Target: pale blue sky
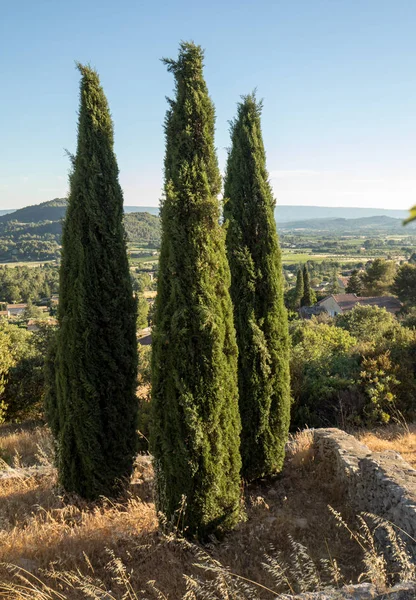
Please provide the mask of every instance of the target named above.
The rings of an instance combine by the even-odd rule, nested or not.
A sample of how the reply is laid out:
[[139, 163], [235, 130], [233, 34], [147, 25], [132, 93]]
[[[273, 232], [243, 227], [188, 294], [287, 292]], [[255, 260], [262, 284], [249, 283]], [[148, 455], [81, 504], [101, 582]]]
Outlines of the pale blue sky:
[[89, 62], [98, 69], [115, 121], [115, 142], [125, 200], [127, 205], [157, 205], [161, 190], [164, 141], [162, 125], [166, 108], [165, 96], [171, 94], [174, 82], [158, 58], [176, 56], [179, 40], [192, 40], [206, 48], [206, 78], [217, 113], [216, 143], [222, 169], [229, 143], [228, 122], [234, 115], [239, 97], [257, 87], [259, 97], [264, 98], [263, 129], [271, 180], [279, 204], [290, 204], [406, 208], [416, 202], [416, 0], [301, 0], [194, 2], [183, 0], [175, 2], [108, 0], [22, 0], [15, 2], [0, 0], [0, 71], [2, 92], [0, 98], [0, 209], [14, 208], [62, 196], [67, 192], [68, 161], [63, 148], [75, 151], [79, 76], [73, 61]]

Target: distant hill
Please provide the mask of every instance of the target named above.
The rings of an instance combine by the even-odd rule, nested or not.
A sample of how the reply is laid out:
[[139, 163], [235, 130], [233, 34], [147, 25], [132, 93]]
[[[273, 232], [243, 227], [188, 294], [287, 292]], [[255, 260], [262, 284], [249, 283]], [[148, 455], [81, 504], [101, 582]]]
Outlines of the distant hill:
[[[277, 205], [275, 212], [275, 218], [278, 223], [283, 223], [303, 220], [316, 219], [354, 219], [378, 216], [387, 216], [398, 219], [403, 219], [408, 216], [408, 212], [404, 210], [350, 207], [297, 206]], [[39, 210], [41, 210], [52, 216], [54, 214], [49, 210], [53, 208], [52, 203], [56, 202], [57, 204], [55, 208], [59, 209], [64, 207], [66, 199], [56, 199], [51, 201], [17, 210], [6, 210], [0, 211], [0, 215], [10, 214], [14, 214], [13, 220], [17, 220], [21, 222], [29, 222], [38, 220], [56, 220], [55, 218], [47, 219], [47, 217], [41, 216]], [[159, 207], [155, 206], [138, 206], [124, 205], [124, 213], [141, 213], [145, 212], [157, 216], [159, 215]]]
[[[16, 210], [0, 216], [0, 261], [19, 260], [49, 260], [58, 257], [61, 242], [62, 222], [66, 212], [67, 202], [66, 198], [57, 198], [50, 201]], [[407, 211], [378, 209], [290, 206], [277, 206], [275, 213], [278, 230], [293, 234], [297, 231], [325, 232], [330, 236], [362, 234], [366, 235], [376, 232], [403, 232], [402, 220], [407, 215]], [[129, 242], [138, 246], [142, 245], [159, 246], [161, 238], [159, 212], [159, 207], [125, 206], [125, 226]]]
[[[59, 257], [62, 231], [62, 222], [66, 214], [67, 204], [66, 199], [55, 199], [48, 202], [19, 209], [12, 213], [0, 216], [0, 261], [52, 260]], [[138, 245], [157, 247], [160, 243], [160, 221], [158, 217], [147, 212], [125, 213], [125, 228], [129, 242]]]
[[66, 212], [67, 202], [66, 198], [56, 198], [56, 199], [39, 204], [30, 206], [16, 210], [10, 213], [0, 216], [0, 223], [5, 223], [13, 221], [17, 221], [19, 223], [34, 223], [48, 221], [58, 221], [64, 217]]
[[398, 219], [405, 219], [409, 213], [405, 210], [396, 210], [372, 208], [329, 207], [311, 206], [297, 206], [277, 205], [275, 211], [275, 217], [278, 224], [283, 223], [297, 221], [303, 221], [313, 219], [355, 219], [379, 216], [386, 216]]
[[[279, 230], [286, 231], [307, 230], [344, 233], [348, 232], [355, 233], [360, 232], [364, 233], [370, 231], [403, 231], [403, 220], [399, 218], [393, 218], [389, 216], [380, 215], [376, 216], [357, 218], [352, 219], [340, 218], [312, 219], [306, 219], [283, 223], [278, 222], [277, 226]], [[413, 225], [407, 225], [408, 229]]]
[[[408, 212], [404, 210], [399, 210], [363, 208], [335, 207], [277, 205], [275, 211], [275, 217], [277, 224], [302, 220], [317, 219], [354, 219], [378, 216], [387, 216], [398, 219], [403, 219], [408, 216]], [[125, 213], [134, 212], [147, 212], [159, 216], [159, 207], [124, 206]]]
[[134, 213], [128, 213], [124, 215], [124, 224], [127, 235], [128, 241], [132, 243], [143, 244], [153, 244], [157, 246], [160, 246], [161, 232], [160, 221], [159, 217], [147, 212], [136, 212]]
[[146, 212], [152, 215], [159, 216], [159, 207], [155, 207], [131, 206], [126, 206], [125, 204], [124, 208], [124, 212], [127, 213], [141, 213]]

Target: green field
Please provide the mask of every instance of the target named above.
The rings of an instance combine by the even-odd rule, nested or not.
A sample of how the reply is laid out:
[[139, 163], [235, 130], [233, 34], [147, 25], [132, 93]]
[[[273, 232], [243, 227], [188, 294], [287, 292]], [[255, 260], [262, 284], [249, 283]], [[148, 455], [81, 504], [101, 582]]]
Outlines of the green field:
[[5, 266], [13, 268], [16, 267], [30, 267], [28, 268], [39, 267], [48, 264], [52, 265], [56, 265], [58, 264], [56, 260], [48, 260], [50, 261], [44, 260], [46, 261], [37, 261], [29, 262], [31, 261], [13, 262], [0, 262], [0, 266]]
[[139, 257], [129, 257], [129, 262], [132, 266], [137, 265], [143, 265], [144, 263], [153, 264], [157, 264], [160, 257], [151, 255], [145, 255], [147, 256]]
[[[282, 254], [282, 260], [283, 264], [302, 264], [308, 261], [312, 260], [317, 262], [321, 262], [325, 260], [331, 260], [344, 263], [347, 262], [356, 262], [363, 258], [357, 256], [334, 254], [323, 254], [303, 253], [287, 252], [283, 251]], [[367, 256], [366, 255], [365, 259], [372, 258]]]

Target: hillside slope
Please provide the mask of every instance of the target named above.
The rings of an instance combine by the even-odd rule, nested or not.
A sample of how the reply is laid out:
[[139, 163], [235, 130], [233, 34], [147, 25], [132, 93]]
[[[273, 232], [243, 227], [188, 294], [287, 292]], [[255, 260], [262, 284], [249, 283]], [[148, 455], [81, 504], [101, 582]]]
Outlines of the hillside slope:
[[282, 230], [291, 230], [304, 229], [318, 231], [347, 232], [363, 232], [375, 229], [379, 231], [385, 230], [392, 231], [403, 230], [403, 221], [399, 218], [395, 218], [383, 215], [379, 216], [375, 216], [351, 219], [341, 218], [311, 219], [307, 219], [284, 223], [278, 222], [278, 228]]
[[0, 217], [0, 224], [16, 221], [19, 223], [35, 223], [47, 221], [59, 221], [65, 216], [67, 204], [67, 198], [57, 198], [37, 205], [32, 205], [1, 216]]
[[[0, 261], [44, 261], [58, 258], [60, 249], [62, 229], [62, 222], [65, 216], [67, 205], [66, 199], [55, 199], [50, 201], [20, 209], [12, 213], [0, 217]], [[145, 212], [125, 214], [125, 226], [129, 244], [158, 246], [160, 242], [160, 222], [158, 217]]]

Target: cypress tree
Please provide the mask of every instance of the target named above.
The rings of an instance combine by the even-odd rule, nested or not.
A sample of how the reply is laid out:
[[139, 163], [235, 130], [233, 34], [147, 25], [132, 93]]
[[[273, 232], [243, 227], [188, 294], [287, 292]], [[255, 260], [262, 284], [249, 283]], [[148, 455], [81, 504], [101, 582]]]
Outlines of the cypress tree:
[[173, 519], [185, 496], [187, 504], [182, 517], [186, 534], [204, 539], [210, 533], [218, 534], [232, 527], [239, 519], [241, 459], [239, 453], [240, 420], [238, 411], [237, 354], [231, 298], [229, 294], [230, 274], [226, 257], [224, 232], [219, 222], [220, 214], [218, 198], [221, 182], [214, 145], [215, 114], [203, 76], [203, 50], [192, 43], [181, 43], [178, 60], [165, 59], [165, 63], [175, 79], [175, 98], [170, 101], [165, 123], [166, 142], [164, 199], [161, 204], [162, 236], [157, 295], [152, 340], [152, 415], [151, 448], [154, 458], [157, 486], [157, 506], [169, 520]]
[[353, 270], [349, 279], [348, 284], [346, 288], [346, 293], [352, 293], [358, 295], [356, 296], [360, 296], [362, 292], [363, 288], [363, 284], [357, 270]]
[[297, 277], [295, 289], [295, 308], [300, 308], [302, 299], [304, 295], [304, 286], [302, 269], [297, 270]]
[[133, 296], [126, 250], [126, 239], [123, 224], [123, 196], [118, 180], [118, 169], [113, 147], [113, 126], [107, 102], [97, 73], [87, 66], [77, 65], [81, 75], [77, 150], [70, 179], [70, 191], [67, 213], [63, 228], [60, 280], [59, 329], [56, 340], [54, 365], [48, 358], [48, 373], [53, 380], [49, 381], [46, 407], [51, 427], [56, 439], [59, 478], [64, 489], [90, 499], [117, 494], [131, 473], [137, 444], [137, 401], [135, 394], [137, 373], [136, 302]]
[[309, 274], [306, 263], [304, 264], [303, 271], [303, 277], [304, 293], [301, 302], [301, 306], [313, 306], [316, 302], [316, 296], [310, 285], [310, 281]]
[[227, 224], [227, 249], [232, 278], [231, 293], [234, 306], [234, 316], [239, 352], [238, 370], [239, 386], [239, 402], [242, 425], [241, 447], [243, 476], [248, 480], [276, 473], [282, 468], [290, 418], [289, 343], [287, 316], [283, 296], [283, 278], [281, 257], [274, 216], [275, 203], [268, 177], [261, 127], [261, 114], [262, 106], [253, 95], [245, 96], [238, 106], [237, 118], [231, 124], [232, 145], [228, 159], [224, 190], [225, 201], [224, 214]]

